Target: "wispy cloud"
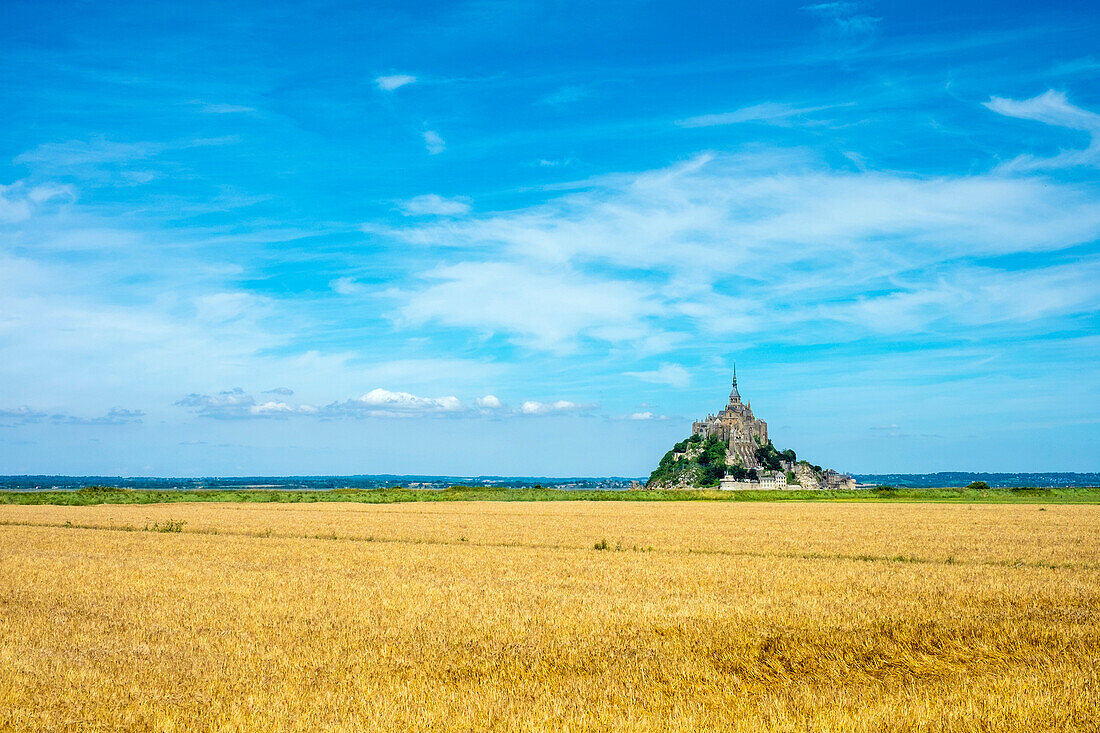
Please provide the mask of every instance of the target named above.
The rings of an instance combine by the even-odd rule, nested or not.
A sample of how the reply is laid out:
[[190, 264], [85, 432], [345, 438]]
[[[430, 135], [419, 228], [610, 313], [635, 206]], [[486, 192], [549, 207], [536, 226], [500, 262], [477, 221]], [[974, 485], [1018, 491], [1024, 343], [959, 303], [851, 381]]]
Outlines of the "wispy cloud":
[[691, 375], [685, 368], [678, 364], [662, 363], [657, 369], [648, 371], [625, 372], [625, 376], [631, 376], [647, 382], [666, 385], [680, 389], [688, 387], [691, 380]]
[[469, 212], [471, 207], [467, 199], [463, 198], [445, 198], [435, 194], [426, 194], [415, 197], [404, 202], [399, 206], [405, 215], [420, 216], [430, 215], [437, 216], [456, 216], [463, 215]]
[[208, 103], [196, 102], [200, 106], [199, 111], [206, 114], [245, 114], [258, 111], [253, 107], [243, 105], [223, 103]]
[[345, 276], [330, 281], [329, 285], [335, 293], [345, 296], [356, 296], [361, 295], [367, 292], [367, 288], [353, 277]]
[[38, 422], [47, 417], [49, 413], [39, 410], [32, 409], [28, 406], [19, 406], [21, 407], [4, 408], [0, 408], [0, 420], [21, 424], [34, 422]]
[[126, 143], [110, 141], [100, 135], [87, 140], [72, 140], [54, 143], [44, 143], [17, 156], [13, 161], [17, 164], [31, 164], [56, 168], [62, 168], [93, 164], [127, 162], [149, 158], [158, 154], [167, 148], [167, 144], [155, 142], [144, 142]]
[[404, 86], [412, 84], [417, 81], [417, 77], [412, 75], [403, 74], [380, 76], [375, 79], [375, 83], [378, 88], [383, 91], [393, 91]]
[[145, 411], [114, 407], [108, 410], [105, 414], [98, 416], [78, 416], [65, 413], [53, 413], [22, 406], [17, 408], [0, 408], [0, 423], [17, 424], [27, 424], [43, 422], [47, 420], [54, 424], [100, 426], [122, 425], [132, 423], [141, 423], [145, 415]]
[[[27, 167], [39, 175], [65, 176], [129, 186], [147, 183], [161, 176], [155, 168], [157, 158], [170, 152], [233, 144], [239, 140], [236, 136], [185, 139], [168, 142], [153, 141], [123, 142], [112, 141], [102, 136], [94, 136], [86, 140], [77, 139], [60, 142], [44, 143], [15, 157], [13, 162]], [[141, 168], [135, 169], [130, 166], [141, 163]]]
[[586, 87], [574, 85], [568, 85], [562, 87], [540, 99], [540, 103], [554, 107], [566, 107], [591, 96], [591, 91]]
[[[1006, 177], [996, 172], [943, 176], [832, 169], [792, 151], [765, 151], [739, 155], [705, 155], [665, 169], [599, 179], [582, 190], [531, 207], [448, 223], [414, 225], [389, 232], [407, 241], [453, 250], [458, 261], [421, 272], [424, 285], [388, 290], [401, 324], [435, 324], [500, 334], [525, 347], [566, 352], [585, 342], [627, 343], [667, 351], [692, 332], [723, 334], [767, 331], [769, 338], [832, 339], [857, 327], [878, 331], [882, 313], [902, 307], [912, 328], [933, 323], [956, 329], [984, 323], [1028, 322], [1022, 310], [974, 308], [970, 299], [957, 297], [941, 272], [962, 258], [990, 258], [1011, 253], [1054, 251], [1100, 237], [1100, 202], [1087, 187], [1027, 177]], [[1059, 274], [1067, 294], [1087, 290], [1085, 268]], [[1013, 277], [1020, 285], [1034, 279], [1036, 292], [1043, 291], [1044, 275], [1027, 270]], [[1089, 308], [1089, 301], [1076, 297], [1066, 301], [1068, 310]], [[983, 273], [984, 282], [998, 282], [996, 267]], [[628, 279], [614, 273], [617, 267], [634, 273]]]
[[105, 415], [94, 417], [84, 417], [65, 415], [57, 415], [51, 416], [51, 420], [68, 424], [83, 425], [119, 425], [133, 423], [141, 423], [145, 415], [145, 411], [120, 408], [111, 408]]
[[828, 2], [802, 6], [803, 10], [821, 19], [823, 34], [832, 41], [845, 44], [849, 50], [866, 43], [876, 31], [882, 19], [865, 13], [861, 11], [860, 2]]
[[1096, 71], [1100, 69], [1100, 61], [1093, 56], [1088, 56], [1060, 63], [1050, 70], [1050, 74], [1055, 76], [1072, 75]]
[[551, 168], [564, 167], [572, 165], [574, 161], [570, 158], [560, 159], [547, 159], [543, 158], [536, 161], [535, 165], [546, 168]]
[[646, 288], [626, 282], [592, 278], [570, 269], [505, 262], [466, 262], [437, 268], [424, 274], [429, 286], [411, 292], [391, 291], [389, 296], [406, 302], [398, 309], [399, 322], [412, 323], [434, 322], [452, 326], [487, 329], [511, 334], [518, 342], [533, 347], [563, 352], [572, 350], [581, 338], [615, 341], [646, 337], [648, 329], [640, 321], [660, 313], [660, 307], [647, 297]]
[[805, 117], [811, 113], [851, 105], [828, 105], [801, 107], [783, 103], [768, 102], [742, 108], [731, 112], [696, 116], [676, 121], [677, 126], [690, 128], [726, 125], [749, 122], [760, 122], [774, 125], [787, 126], [793, 124], [792, 120]]
[[422, 135], [426, 150], [433, 155], [441, 153], [446, 149], [446, 144], [442, 137], [437, 132], [430, 130], [426, 130]]
[[1019, 171], [1062, 168], [1086, 165], [1092, 166], [1100, 165], [1100, 114], [1086, 110], [1071, 104], [1063, 92], [1050, 90], [1033, 98], [1022, 100], [994, 97], [985, 103], [986, 107], [999, 114], [1016, 118], [1035, 121], [1050, 125], [1087, 132], [1089, 136], [1089, 146], [1076, 150], [1066, 150], [1052, 157], [1037, 157], [1030, 155], [1022, 155], [1003, 165], [1001, 169]]
[[32, 186], [22, 180], [10, 185], [0, 185], [0, 223], [12, 224], [28, 220], [42, 205], [56, 199], [63, 199], [70, 200], [75, 198], [72, 187], [53, 184]]

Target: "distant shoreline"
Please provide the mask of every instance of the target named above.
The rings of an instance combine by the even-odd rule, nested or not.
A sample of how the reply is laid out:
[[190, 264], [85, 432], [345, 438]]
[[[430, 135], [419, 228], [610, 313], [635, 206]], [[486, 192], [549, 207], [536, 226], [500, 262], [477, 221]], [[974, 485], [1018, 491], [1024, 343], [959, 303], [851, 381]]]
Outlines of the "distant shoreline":
[[[556, 477], [534, 476], [390, 474], [174, 477], [24, 474], [0, 476], [0, 491], [74, 491], [84, 487], [102, 485], [133, 489], [168, 491], [211, 490], [246, 490], [269, 489], [288, 491], [315, 491], [339, 489], [378, 489], [400, 487], [419, 489], [442, 489], [456, 485], [520, 489], [540, 487], [573, 491], [595, 490], [618, 491], [630, 489], [635, 482], [645, 484], [646, 477], [613, 476], [599, 477]], [[901, 488], [924, 489], [965, 486], [981, 480], [993, 488], [1037, 487], [1042, 488], [1100, 487], [1100, 472], [934, 472], [936, 473], [852, 474], [859, 484], [867, 486], [887, 485]]]
[[64, 491], [48, 490], [0, 491], [0, 505], [69, 505], [197, 503], [322, 503], [341, 502], [383, 504], [419, 502], [486, 501], [526, 502], [597, 501], [666, 502], [673, 501], [734, 502], [847, 502], [1057, 504], [1100, 504], [1100, 487], [1025, 487], [980, 489], [960, 488], [902, 488], [884, 487], [850, 490], [813, 490], [721, 491], [713, 489], [691, 490], [599, 490], [539, 488], [511, 488], [456, 485], [442, 489], [381, 488], [371, 489], [284, 490], [276, 489], [178, 490], [131, 489], [103, 486]]

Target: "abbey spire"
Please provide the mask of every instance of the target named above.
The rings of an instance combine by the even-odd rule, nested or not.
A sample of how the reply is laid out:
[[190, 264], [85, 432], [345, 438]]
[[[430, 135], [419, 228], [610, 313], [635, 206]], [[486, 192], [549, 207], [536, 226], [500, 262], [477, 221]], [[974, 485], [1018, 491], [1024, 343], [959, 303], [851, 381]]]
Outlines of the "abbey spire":
[[733, 369], [732, 387], [730, 395], [730, 403], [732, 404], [741, 402], [741, 398], [737, 386], [736, 365], [734, 362]]

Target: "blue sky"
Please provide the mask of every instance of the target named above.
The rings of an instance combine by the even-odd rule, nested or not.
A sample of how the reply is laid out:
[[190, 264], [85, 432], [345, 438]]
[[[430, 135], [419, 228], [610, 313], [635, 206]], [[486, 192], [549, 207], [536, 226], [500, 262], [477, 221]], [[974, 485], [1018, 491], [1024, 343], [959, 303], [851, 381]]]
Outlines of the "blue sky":
[[737, 360], [741, 388], [779, 445], [821, 464], [856, 472], [960, 470], [1100, 470], [1100, 246], [1100, 14], [1092, 3], [409, 3], [7, 2], [0, 6], [0, 473], [183, 475], [383, 473], [641, 475], [701, 416], [725, 403], [731, 361]]

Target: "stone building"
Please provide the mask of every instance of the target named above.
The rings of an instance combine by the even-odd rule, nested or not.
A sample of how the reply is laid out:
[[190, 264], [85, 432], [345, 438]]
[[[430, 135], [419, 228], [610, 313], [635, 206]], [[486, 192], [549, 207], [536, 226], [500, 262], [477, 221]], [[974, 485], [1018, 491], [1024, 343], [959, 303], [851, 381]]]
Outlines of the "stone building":
[[760, 476], [759, 482], [762, 489], [779, 490], [787, 488], [787, 477], [786, 472], [767, 472]]
[[742, 401], [737, 385], [736, 370], [734, 366], [732, 387], [727, 406], [716, 415], [708, 415], [705, 419], [693, 423], [692, 432], [704, 438], [716, 437], [726, 443], [730, 457], [746, 468], [753, 468], [758, 466], [755, 452], [758, 445], [768, 443], [767, 423], [754, 417], [750, 403]]
[[719, 489], [724, 491], [733, 490], [782, 490], [788, 488], [787, 476], [785, 472], [769, 472], [760, 472], [759, 480], [737, 480], [730, 476], [726, 476], [720, 479]]

